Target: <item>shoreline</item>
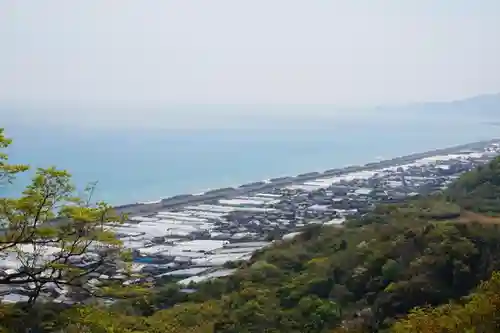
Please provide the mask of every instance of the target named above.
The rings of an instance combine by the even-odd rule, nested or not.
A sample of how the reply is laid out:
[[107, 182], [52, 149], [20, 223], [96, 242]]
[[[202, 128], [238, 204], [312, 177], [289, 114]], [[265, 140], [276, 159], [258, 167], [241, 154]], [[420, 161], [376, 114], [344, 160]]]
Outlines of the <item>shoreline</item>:
[[152, 213], [159, 210], [177, 208], [187, 205], [251, 194], [257, 192], [264, 191], [273, 188], [280, 188], [317, 179], [344, 175], [355, 172], [366, 171], [371, 171], [379, 169], [398, 166], [414, 162], [421, 159], [439, 155], [444, 155], [461, 152], [465, 150], [475, 150], [496, 143], [500, 143], [500, 138], [480, 141], [431, 150], [424, 152], [414, 153], [389, 159], [367, 163], [363, 165], [353, 165], [340, 168], [327, 169], [321, 172], [317, 171], [304, 173], [294, 176], [285, 176], [243, 184], [237, 187], [227, 187], [219, 188], [196, 194], [181, 194], [156, 200], [114, 206], [118, 213], [123, 213], [131, 215], [144, 214]]

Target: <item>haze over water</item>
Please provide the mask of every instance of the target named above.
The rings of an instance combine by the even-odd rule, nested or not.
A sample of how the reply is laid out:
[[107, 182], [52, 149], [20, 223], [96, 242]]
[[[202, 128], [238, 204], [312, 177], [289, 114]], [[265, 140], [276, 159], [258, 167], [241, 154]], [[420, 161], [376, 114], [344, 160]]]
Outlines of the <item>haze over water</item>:
[[[35, 166], [48, 166], [53, 164], [71, 171], [78, 185], [83, 186], [86, 182], [99, 181], [98, 198], [116, 204], [150, 200], [183, 193], [196, 193], [212, 188], [241, 185], [242, 183], [276, 177], [370, 162], [382, 158], [390, 158], [411, 153], [498, 137], [498, 127], [486, 124], [492, 117], [481, 117], [476, 114], [468, 115], [437, 114], [418, 112], [393, 113], [389, 112], [345, 113], [338, 117], [322, 116], [319, 110], [326, 107], [304, 105], [304, 114], [309, 110], [316, 111], [306, 116], [291, 119], [261, 115], [249, 121], [236, 121], [230, 126], [210, 126], [187, 129], [171, 129], [166, 122], [164, 127], [99, 129], [94, 127], [62, 126], [42, 127], [24, 124], [10, 127], [8, 134], [16, 139], [11, 151], [13, 161], [28, 162]], [[205, 106], [191, 106], [202, 111]], [[20, 188], [15, 186], [10, 189], [11, 193]]]
[[[448, 101], [500, 91], [500, 0], [389, 1], [293, 0], [250, 1], [216, 0], [211, 1], [63, 0], [24, 0], [20, 1], [0, 1], [0, 38], [2, 45], [0, 68], [0, 124], [16, 141], [10, 152], [14, 160], [38, 166], [56, 165], [71, 171], [79, 185], [99, 180], [99, 197], [113, 203], [131, 202], [282, 176], [372, 161], [496, 136], [497, 127], [484, 124], [500, 113], [500, 108], [488, 98], [474, 101], [461, 109], [452, 103], [447, 106], [379, 108], [373, 106], [432, 101]], [[19, 192], [20, 184], [2, 192], [7, 195]]]

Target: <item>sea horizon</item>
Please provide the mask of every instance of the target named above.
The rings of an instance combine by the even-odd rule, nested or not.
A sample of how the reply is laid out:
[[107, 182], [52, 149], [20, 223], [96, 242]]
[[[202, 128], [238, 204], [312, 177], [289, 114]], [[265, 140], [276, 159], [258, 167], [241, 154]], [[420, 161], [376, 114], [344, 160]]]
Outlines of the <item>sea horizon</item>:
[[[447, 113], [433, 114], [406, 113], [402, 114], [373, 112], [331, 119], [312, 114], [292, 118], [259, 116], [253, 118], [251, 123], [236, 120], [230, 126], [220, 118], [221, 126], [212, 126], [193, 128], [164, 129], [155, 127], [119, 127], [99, 128], [77, 124], [43, 126], [22, 124], [6, 128], [7, 135], [15, 140], [9, 151], [13, 163], [28, 163], [35, 168], [54, 165], [72, 173], [76, 184], [80, 190], [88, 183], [97, 181], [98, 185], [95, 198], [116, 205], [157, 200], [179, 194], [194, 194], [217, 188], [238, 186], [243, 184], [273, 178], [367, 163], [425, 151], [496, 138], [499, 128], [491, 124], [496, 118]], [[2, 196], [17, 195], [29, 179], [25, 176], [8, 188], [2, 190]]]

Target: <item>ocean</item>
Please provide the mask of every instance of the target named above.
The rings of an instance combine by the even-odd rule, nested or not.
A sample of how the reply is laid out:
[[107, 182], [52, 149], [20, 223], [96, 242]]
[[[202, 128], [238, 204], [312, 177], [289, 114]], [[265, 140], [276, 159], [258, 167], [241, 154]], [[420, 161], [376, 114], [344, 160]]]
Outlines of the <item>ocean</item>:
[[[209, 189], [240, 185], [247, 182], [368, 162], [439, 148], [498, 137], [499, 127], [486, 123], [492, 119], [479, 118], [474, 115], [467, 117], [450, 114], [384, 113], [373, 112], [359, 116], [344, 116], [334, 120], [309, 114], [302, 117], [295, 117], [293, 123], [261, 115], [250, 126], [198, 127], [194, 129], [126, 128], [73, 129], [69, 126], [46, 126], [38, 124], [27, 127], [17, 126], [5, 130], [15, 141], [9, 152], [12, 162], [26, 162], [35, 167], [44, 167], [52, 165], [69, 170], [73, 175], [75, 183], [81, 188], [88, 182], [99, 181], [95, 198], [114, 204], [153, 200], [177, 194], [202, 192]], [[27, 180], [22, 178], [8, 188], [3, 188], [1, 195], [16, 195]]]

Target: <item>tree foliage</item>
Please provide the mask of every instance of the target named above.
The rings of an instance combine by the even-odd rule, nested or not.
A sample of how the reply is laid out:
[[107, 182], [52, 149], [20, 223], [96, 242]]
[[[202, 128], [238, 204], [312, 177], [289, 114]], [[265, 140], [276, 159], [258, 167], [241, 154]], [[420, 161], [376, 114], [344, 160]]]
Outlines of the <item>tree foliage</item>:
[[496, 215], [500, 213], [500, 158], [496, 158], [490, 163], [469, 172], [464, 175], [456, 182], [450, 186], [446, 193], [450, 198], [464, 208], [470, 210], [481, 213], [486, 213]]
[[[0, 252], [5, 260], [13, 265], [11, 269], [5, 270], [0, 278], [0, 284], [7, 285], [21, 286], [29, 297], [29, 303], [34, 303], [43, 291], [49, 288], [73, 294], [78, 293], [90, 293], [95, 294], [104, 289], [97, 285], [88, 285], [88, 277], [90, 273], [116, 269], [123, 253], [121, 244], [105, 226], [109, 223], [120, 223], [123, 217], [116, 215], [111, 207], [104, 203], [92, 204], [93, 187], [86, 188], [84, 196], [77, 196], [69, 172], [50, 167], [37, 169], [31, 182], [18, 198], [0, 198], [0, 219], [3, 229], [0, 235]], [[7, 154], [2, 154], [1, 169], [5, 178], [12, 182], [16, 174], [28, 170], [27, 166], [8, 164]], [[5, 148], [11, 143], [3, 135], [3, 130], [0, 137], [1, 146]], [[125, 272], [126, 266], [120, 268]]]
[[407, 317], [396, 322], [391, 329], [391, 333], [452, 333], [473, 332], [478, 333], [497, 332], [500, 328], [500, 273], [497, 272], [487, 281], [481, 284], [477, 291], [464, 298], [459, 302], [453, 302], [433, 308], [427, 307], [414, 309]]
[[11, 182], [15, 175], [21, 172], [27, 171], [30, 168], [26, 165], [18, 164], [10, 164], [8, 160], [9, 160], [8, 155], [4, 150], [12, 143], [12, 139], [10, 139], [5, 136], [5, 132], [3, 128], [0, 128], [0, 186], [5, 186], [7, 182]]

